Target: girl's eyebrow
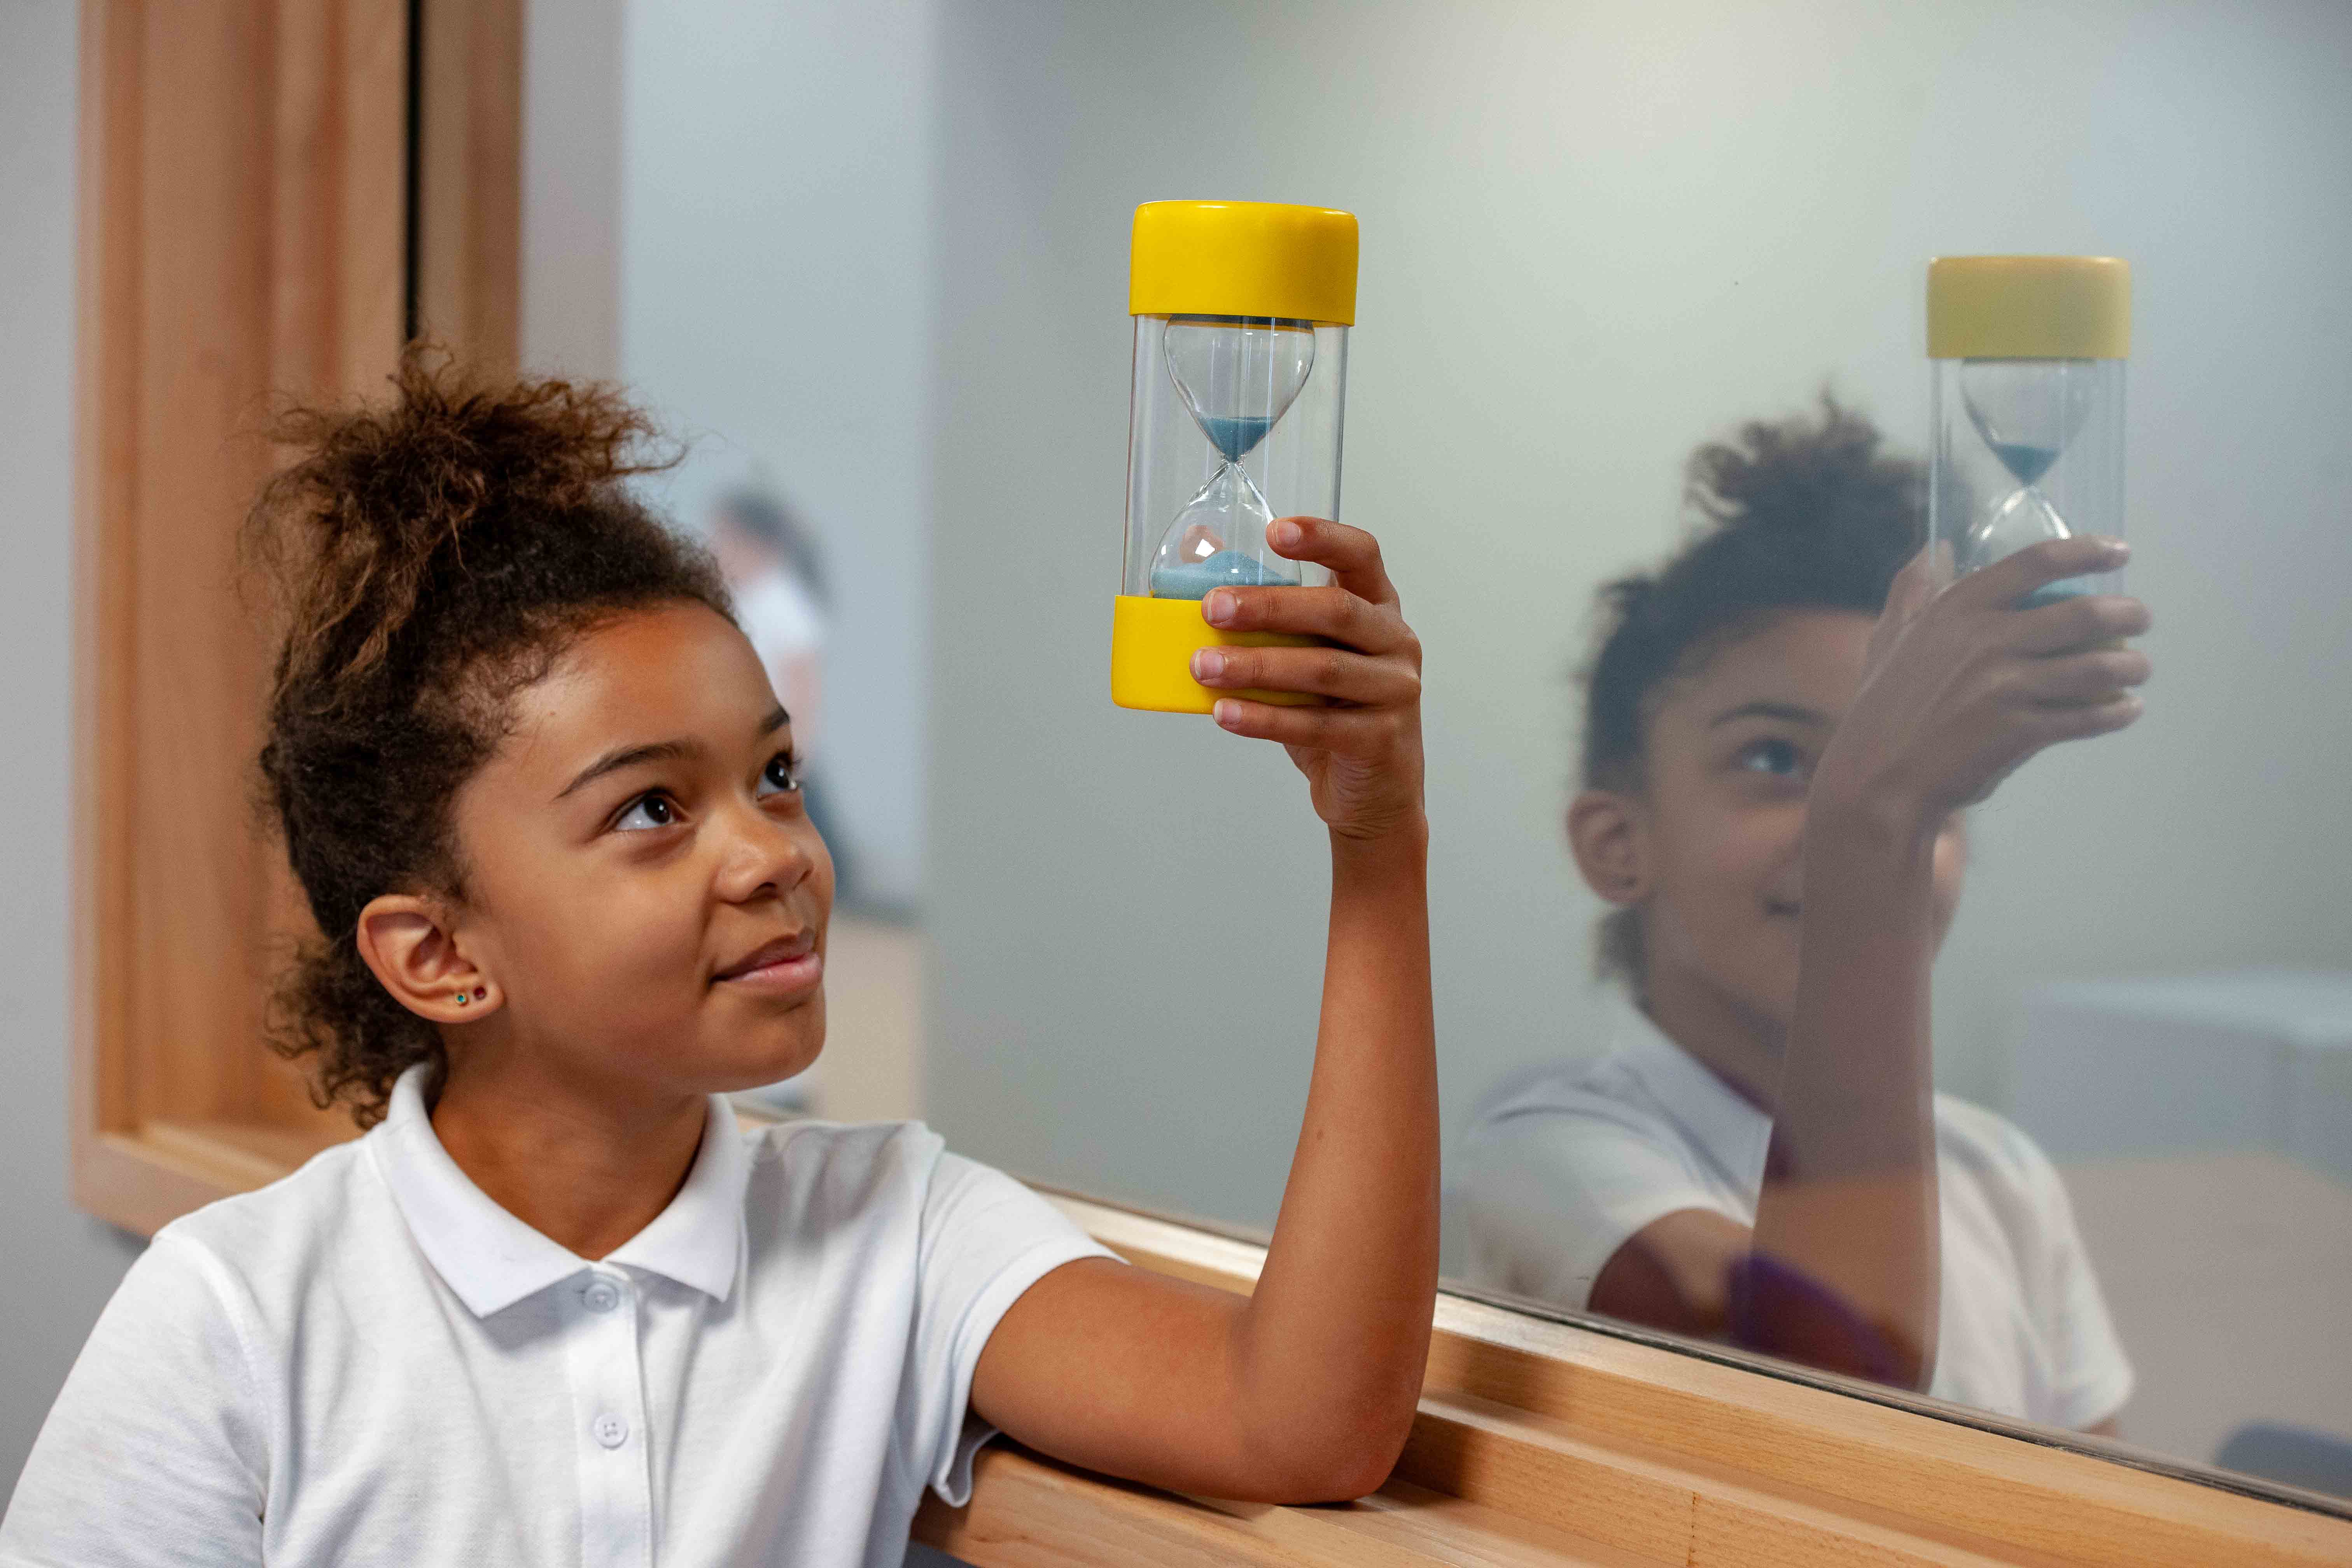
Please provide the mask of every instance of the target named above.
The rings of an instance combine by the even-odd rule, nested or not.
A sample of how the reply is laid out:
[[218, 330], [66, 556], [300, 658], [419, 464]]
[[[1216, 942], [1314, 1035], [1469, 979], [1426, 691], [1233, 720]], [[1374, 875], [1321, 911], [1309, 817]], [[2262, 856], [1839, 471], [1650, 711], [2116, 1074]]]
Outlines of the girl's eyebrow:
[[1831, 727], [1831, 720], [1820, 711], [1799, 705], [1764, 700], [1747, 702], [1727, 710], [1711, 720], [1707, 728], [1711, 729], [1740, 719], [1752, 717], [1778, 719], [1814, 727]]
[[561, 801], [593, 780], [618, 770], [649, 762], [696, 759], [705, 754], [707, 749], [698, 742], [688, 739], [667, 741], [624, 747], [609, 752], [590, 764], [572, 779], [555, 798]]
[[[622, 769], [649, 762], [697, 760], [707, 754], [707, 748], [693, 739], [675, 739], [660, 742], [617, 748], [603, 755], [580, 773], [554, 797], [560, 801], [599, 777]], [[763, 737], [785, 727], [790, 721], [786, 710], [779, 704], [763, 718], [757, 732]]]

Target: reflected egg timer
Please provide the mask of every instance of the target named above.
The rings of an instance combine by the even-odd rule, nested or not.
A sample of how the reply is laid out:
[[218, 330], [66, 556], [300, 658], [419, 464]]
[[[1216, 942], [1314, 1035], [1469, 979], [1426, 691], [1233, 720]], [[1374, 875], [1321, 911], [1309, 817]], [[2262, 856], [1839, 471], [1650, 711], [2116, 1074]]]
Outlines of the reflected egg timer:
[[[2129, 350], [2129, 268], [2113, 258], [1992, 256], [1937, 258], [1929, 267], [1927, 305], [1933, 437], [1930, 482], [1930, 541], [1948, 548], [1956, 573], [1971, 573], [2037, 542], [2087, 534], [2122, 536], [2124, 363]], [[2119, 586], [2119, 574], [2052, 583], [2028, 597], [2028, 605]]]

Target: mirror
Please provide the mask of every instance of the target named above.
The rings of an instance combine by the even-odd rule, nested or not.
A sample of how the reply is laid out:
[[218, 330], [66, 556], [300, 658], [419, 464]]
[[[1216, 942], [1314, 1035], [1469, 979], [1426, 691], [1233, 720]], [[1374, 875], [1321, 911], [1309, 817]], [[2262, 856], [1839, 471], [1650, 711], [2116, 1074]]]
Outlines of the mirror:
[[[526, 137], [525, 362], [621, 377], [696, 445], [664, 498], [688, 527], [751, 506], [788, 521], [742, 544], [743, 573], [774, 581], [780, 684], [817, 666], [788, 632], [822, 624], [819, 783], [874, 936], [866, 1014], [847, 1006], [824, 1069], [844, 1085], [887, 1057], [873, 1093], [826, 1083], [786, 1098], [824, 1114], [924, 1114], [961, 1150], [1044, 1182], [1246, 1231], [1273, 1223], [1314, 1038], [1326, 870], [1318, 832], [1281, 756], [1198, 725], [1112, 709], [1103, 679], [1128, 408], [1127, 219], [1148, 198], [1226, 195], [1345, 206], [1363, 223], [1342, 516], [1380, 534], [1424, 647], [1450, 1279], [1576, 1314], [1624, 1237], [1685, 1204], [1738, 1230], [1753, 1206], [1779, 1086], [1713, 1066], [1593, 968], [1603, 914], [1567, 842], [1599, 588], [1667, 562], [1701, 521], [1687, 485], [1694, 454], [1755, 422], [1820, 421], [1822, 393], [1881, 434], [1880, 458], [1924, 463], [1929, 431], [1924, 276], [1937, 254], [2115, 254], [2135, 271], [2125, 507], [2156, 674], [2137, 726], [2037, 756], [1970, 815], [1933, 1002], [1947, 1333], [1930, 1392], [2075, 1434], [2109, 1425], [2141, 1455], [2352, 1497], [2352, 852], [2338, 827], [2352, 725], [2336, 675], [2352, 657], [2352, 545], [2334, 489], [2352, 336], [2329, 267], [2352, 246], [2352, 208], [2310, 175], [2352, 149], [2340, 76], [2352, 16], [2197, 4], [2162, 13], [1696, 5], [811, 5], [780, 10], [606, 3], [531, 16]], [[1481, 1118], [1559, 1119], [1611, 1070], [1645, 1107], [1661, 1170], [1720, 1163], [1703, 1205], [1612, 1156], [1622, 1203], [1483, 1176], [1471, 1155]], [[1211, 858], [1180, 830], [1187, 808], [1213, 797], [1234, 826]], [[1806, 657], [1748, 637], [1714, 666], [1747, 678]], [[1850, 702], [1864, 616], [1831, 626]], [[924, 1017], [882, 1016], [923, 964]], [[1188, 967], [1220, 977], [1173, 1004], [1164, 976]]]

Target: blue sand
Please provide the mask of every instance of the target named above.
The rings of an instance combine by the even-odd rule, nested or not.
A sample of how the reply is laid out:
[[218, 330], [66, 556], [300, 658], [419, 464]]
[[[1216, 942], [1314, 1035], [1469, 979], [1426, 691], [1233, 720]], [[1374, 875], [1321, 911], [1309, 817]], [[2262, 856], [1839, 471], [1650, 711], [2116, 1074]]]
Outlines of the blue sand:
[[2078, 577], [2048, 584], [2020, 599], [2015, 608], [2029, 609], [2063, 602], [2069, 598], [2089, 595], [2097, 591], [2090, 579]]
[[1160, 598], [1200, 600], [1216, 587], [1255, 585], [1297, 586], [1297, 579], [1285, 574], [1240, 552], [1225, 549], [1200, 562], [1157, 567], [1150, 575], [1150, 595]]
[[1228, 461], [1236, 461], [1257, 447], [1276, 422], [1274, 418], [1255, 416], [1219, 417], [1199, 416], [1199, 422], [1208, 437]]
[[2033, 485], [2054, 463], [2062, 453], [2059, 448], [2028, 445], [1989, 441], [1990, 447], [2021, 484]]

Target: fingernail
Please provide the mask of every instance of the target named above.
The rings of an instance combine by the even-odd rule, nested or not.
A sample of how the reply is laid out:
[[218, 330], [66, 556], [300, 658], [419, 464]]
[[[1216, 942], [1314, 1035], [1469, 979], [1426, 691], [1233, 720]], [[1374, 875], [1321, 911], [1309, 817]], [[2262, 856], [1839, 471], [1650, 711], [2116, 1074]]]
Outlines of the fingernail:
[[1214, 721], [1222, 727], [1231, 728], [1236, 715], [1236, 706], [1232, 700], [1221, 700], [1213, 703], [1213, 715]]
[[1222, 649], [1214, 647], [1201, 647], [1194, 652], [1192, 658], [1192, 677], [1198, 681], [1205, 682], [1218, 679], [1223, 674], [1228, 658]]
[[1204, 602], [1203, 610], [1204, 617], [1213, 625], [1223, 626], [1232, 622], [1237, 608], [1237, 595], [1221, 589], [1211, 594]]
[[2130, 553], [2130, 547], [2126, 542], [2118, 538], [2107, 537], [2101, 540], [2105, 554], [2110, 558], [2119, 561], [2127, 559]]
[[1286, 519], [1276, 521], [1268, 530], [1268, 540], [1278, 548], [1288, 549], [1297, 547], [1302, 541], [1304, 531], [1300, 525], [1293, 521]]

